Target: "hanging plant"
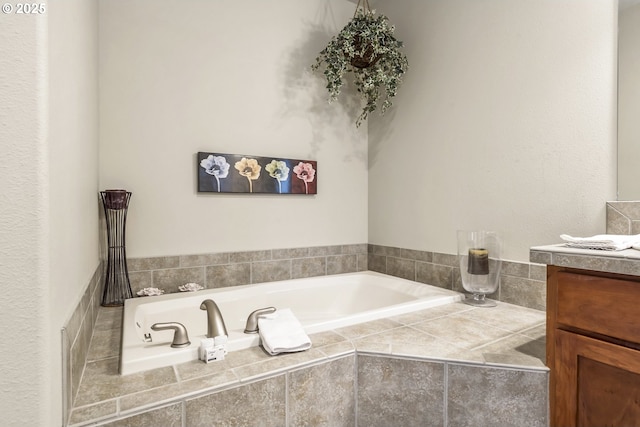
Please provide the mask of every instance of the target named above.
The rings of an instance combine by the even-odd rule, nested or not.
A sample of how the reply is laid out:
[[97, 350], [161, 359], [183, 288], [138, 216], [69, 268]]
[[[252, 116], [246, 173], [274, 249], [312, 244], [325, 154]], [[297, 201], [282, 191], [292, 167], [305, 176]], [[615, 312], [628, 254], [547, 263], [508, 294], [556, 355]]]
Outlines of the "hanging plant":
[[317, 70], [323, 65], [330, 102], [336, 101], [346, 78], [345, 73], [353, 73], [356, 88], [365, 102], [362, 112], [356, 121], [358, 127], [379, 106], [382, 115], [392, 104], [392, 98], [396, 96], [397, 91], [408, 68], [407, 58], [400, 50], [403, 46], [402, 42], [396, 39], [393, 34], [395, 29], [385, 15], [378, 15], [369, 7], [368, 0], [359, 0], [353, 19], [340, 31], [318, 55], [312, 69]]

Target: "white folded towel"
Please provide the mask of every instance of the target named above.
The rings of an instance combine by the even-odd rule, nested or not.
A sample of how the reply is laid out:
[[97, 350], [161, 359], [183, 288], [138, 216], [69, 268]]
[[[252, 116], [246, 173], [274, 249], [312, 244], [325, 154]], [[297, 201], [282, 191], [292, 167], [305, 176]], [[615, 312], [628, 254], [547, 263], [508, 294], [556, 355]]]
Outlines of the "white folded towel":
[[574, 237], [564, 234], [559, 236], [566, 242], [565, 246], [575, 248], [604, 250], [615, 251], [627, 249], [640, 244], [640, 235], [611, 235], [607, 234], [594, 236], [585, 238]]
[[311, 342], [300, 323], [290, 309], [280, 309], [273, 313], [259, 316], [258, 321], [259, 334], [261, 338], [262, 345], [267, 352], [272, 355], [287, 352], [296, 352], [306, 350], [311, 347]]

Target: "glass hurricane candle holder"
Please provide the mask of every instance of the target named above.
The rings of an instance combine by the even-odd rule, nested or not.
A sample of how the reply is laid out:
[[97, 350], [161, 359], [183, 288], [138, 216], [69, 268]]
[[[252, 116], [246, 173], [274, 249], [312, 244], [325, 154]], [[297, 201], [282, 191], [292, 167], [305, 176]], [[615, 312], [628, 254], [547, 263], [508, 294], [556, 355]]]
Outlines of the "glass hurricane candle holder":
[[466, 298], [464, 302], [470, 305], [484, 307], [495, 307], [496, 302], [486, 299], [486, 295], [494, 293], [498, 287], [502, 261], [501, 256], [501, 243], [497, 233], [490, 231], [474, 231], [458, 230], [457, 235], [457, 243], [459, 264], [463, 288], [472, 295]]

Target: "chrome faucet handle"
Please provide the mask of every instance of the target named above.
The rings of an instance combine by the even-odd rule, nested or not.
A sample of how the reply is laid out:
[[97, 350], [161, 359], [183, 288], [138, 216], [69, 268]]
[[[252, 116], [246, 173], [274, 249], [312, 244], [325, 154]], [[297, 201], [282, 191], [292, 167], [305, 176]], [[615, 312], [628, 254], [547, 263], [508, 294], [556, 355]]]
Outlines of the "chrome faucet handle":
[[168, 330], [174, 330], [174, 334], [173, 339], [171, 346], [173, 348], [181, 348], [189, 346], [191, 344], [189, 340], [187, 331], [186, 327], [182, 324], [177, 322], [168, 322], [166, 323], [156, 323], [151, 326], [151, 329], [155, 331]]
[[258, 316], [272, 313], [276, 311], [276, 307], [269, 307], [265, 308], [258, 309], [252, 312], [249, 316], [247, 320], [245, 329], [243, 333], [250, 334], [254, 334], [258, 333]]

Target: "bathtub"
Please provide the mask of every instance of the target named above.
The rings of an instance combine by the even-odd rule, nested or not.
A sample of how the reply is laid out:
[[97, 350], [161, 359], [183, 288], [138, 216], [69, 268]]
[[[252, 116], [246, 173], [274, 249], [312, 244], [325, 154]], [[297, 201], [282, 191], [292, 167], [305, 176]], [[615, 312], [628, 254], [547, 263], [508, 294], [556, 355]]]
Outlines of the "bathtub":
[[[302, 324], [307, 334], [311, 334], [364, 322], [424, 309], [461, 300], [462, 294], [448, 290], [370, 271], [360, 272], [215, 289], [150, 297], [133, 298], [125, 301], [120, 362], [120, 373], [124, 375], [198, 359], [198, 348], [207, 331], [207, 313], [199, 309], [201, 302], [206, 299], [214, 300], [222, 313], [229, 335], [227, 359], [234, 357], [231, 352], [259, 345], [258, 334], [245, 334], [244, 330], [248, 314], [257, 309], [272, 306], [278, 308], [290, 308]], [[174, 331], [151, 331], [151, 325], [160, 322], [180, 322], [187, 328], [191, 346], [182, 348], [170, 348]]]

